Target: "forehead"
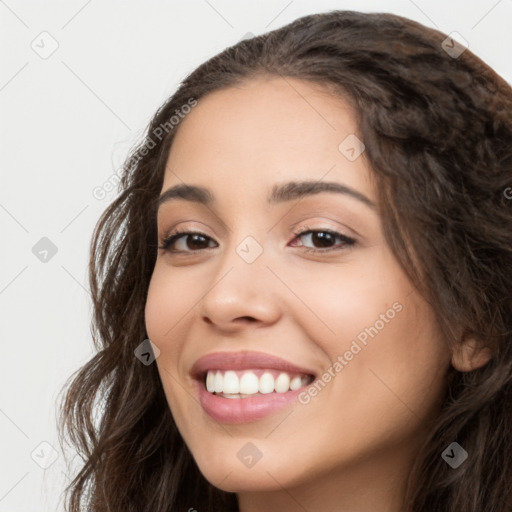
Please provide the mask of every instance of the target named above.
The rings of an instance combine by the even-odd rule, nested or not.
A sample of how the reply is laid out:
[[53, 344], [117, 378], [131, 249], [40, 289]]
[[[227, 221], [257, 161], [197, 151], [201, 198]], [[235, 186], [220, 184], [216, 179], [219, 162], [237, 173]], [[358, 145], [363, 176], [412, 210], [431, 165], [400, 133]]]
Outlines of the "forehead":
[[320, 85], [287, 77], [261, 77], [204, 96], [180, 124], [169, 154], [163, 189], [181, 182], [207, 185], [211, 188], [237, 190], [241, 193], [265, 189], [265, 199], [271, 187], [275, 182], [293, 180], [319, 180], [336, 181], [358, 189], [367, 196], [373, 196], [370, 172], [364, 154], [355, 159], [347, 158], [346, 147], [360, 138], [354, 110], [348, 102]]

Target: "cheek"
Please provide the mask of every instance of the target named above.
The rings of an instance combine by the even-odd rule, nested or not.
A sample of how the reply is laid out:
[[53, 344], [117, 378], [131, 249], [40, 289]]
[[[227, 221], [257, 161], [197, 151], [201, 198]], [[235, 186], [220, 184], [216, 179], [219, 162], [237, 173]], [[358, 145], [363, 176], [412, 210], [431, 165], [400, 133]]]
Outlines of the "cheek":
[[308, 322], [311, 332], [326, 339], [336, 339], [341, 343], [356, 336], [367, 327], [380, 320], [380, 316], [389, 310], [388, 317], [395, 316], [395, 310], [392, 305], [413, 289], [396, 268], [396, 264], [385, 258], [386, 254], [376, 250], [355, 254], [340, 264], [319, 263], [306, 272], [295, 269], [287, 269], [286, 280], [293, 283], [293, 291], [298, 300], [292, 299], [292, 303], [296, 304], [296, 310], [305, 309], [301, 318]]
[[193, 303], [191, 299], [195, 296], [193, 292], [194, 287], [189, 283], [183, 273], [178, 272], [171, 275], [168, 269], [167, 270], [157, 261], [149, 286], [148, 291], [145, 308], [145, 315], [146, 329], [150, 339], [160, 340], [164, 340], [172, 338], [174, 333], [179, 325], [179, 321], [183, 319]]
[[[145, 307], [145, 323], [147, 335], [157, 346], [161, 350], [156, 362], [161, 374], [164, 369], [173, 375], [177, 375], [179, 359], [183, 348], [182, 344], [184, 339], [183, 330], [186, 326], [188, 315], [193, 314], [192, 306], [197, 300], [197, 289], [194, 294], [194, 287], [189, 283], [178, 273], [172, 275], [157, 263], [150, 282]], [[168, 379], [162, 374], [164, 384]]]
[[[336, 375], [332, 380], [328, 374], [325, 379], [334, 384], [327, 384], [335, 395], [333, 403], [349, 403], [355, 429], [361, 417], [377, 415], [390, 421], [404, 414], [414, 421], [416, 415], [429, 414], [444, 388], [443, 377], [449, 365], [450, 353], [439, 330], [433, 310], [419, 295], [393, 259], [386, 252], [371, 261], [358, 260], [358, 264], [333, 267], [318, 265], [314, 272], [306, 273], [293, 290], [308, 309], [301, 317], [302, 327], [332, 361], [331, 372]], [[343, 421], [348, 419], [344, 410]], [[297, 308], [305, 307], [297, 303]]]
[[363, 319], [359, 317], [357, 322], [348, 320], [345, 325], [339, 321], [337, 327], [340, 334], [338, 344], [329, 346], [331, 360], [338, 360], [340, 354], [343, 359], [343, 368], [335, 380], [333, 402], [347, 405], [339, 409], [336, 421], [349, 424], [349, 428], [362, 428], [370, 438], [377, 436], [394, 438], [398, 435], [406, 436], [425, 425], [437, 408], [445, 386], [444, 376], [449, 364], [449, 352], [436, 328], [434, 316], [428, 305], [417, 294], [399, 295], [400, 309], [391, 309], [394, 315], [380, 317], [374, 314], [387, 311], [377, 308], [358, 325]]
[[176, 274], [172, 276], [157, 262], [149, 285], [145, 308], [145, 322], [147, 335], [157, 346], [160, 350], [160, 354], [155, 362], [157, 366], [163, 388], [171, 411], [176, 420], [186, 417], [186, 411], [182, 409], [183, 399], [179, 400], [181, 387], [176, 385], [176, 380], [179, 376], [178, 365], [183, 348], [180, 340], [184, 340], [182, 329], [186, 322], [186, 315], [194, 301], [192, 301], [190, 287]]

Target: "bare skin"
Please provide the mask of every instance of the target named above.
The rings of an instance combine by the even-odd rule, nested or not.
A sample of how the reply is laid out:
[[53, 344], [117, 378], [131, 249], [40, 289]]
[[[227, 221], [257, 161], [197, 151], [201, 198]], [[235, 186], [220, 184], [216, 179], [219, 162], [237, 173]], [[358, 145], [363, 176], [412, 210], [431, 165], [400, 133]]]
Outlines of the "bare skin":
[[[451, 363], [463, 372], [485, 363], [489, 355], [474, 352], [471, 340], [452, 353], [442, 336], [432, 310], [408, 280], [385, 241], [377, 209], [348, 194], [324, 192], [276, 204], [266, 203], [273, 186], [291, 181], [335, 182], [350, 187], [376, 204], [376, 192], [365, 154], [351, 161], [337, 148], [348, 135], [358, 133], [353, 111], [343, 100], [299, 79], [261, 78], [203, 97], [180, 126], [168, 159], [162, 191], [182, 183], [208, 187], [216, 201], [208, 206], [178, 198], [161, 205], [158, 216], [159, 243], [173, 229], [204, 234], [202, 246], [184, 234], [172, 247], [181, 253], [159, 250], [146, 304], [147, 334], [162, 352], [156, 361], [170, 409], [180, 432], [205, 478], [220, 489], [237, 493], [241, 512], [304, 512], [399, 512], [406, 479], [429, 420], [435, 416], [446, 385], [445, 374]], [[253, 422], [238, 425], [220, 424], [203, 412], [189, 370], [197, 358], [214, 351], [254, 350], [276, 355], [322, 374], [350, 349], [357, 336], [380, 319], [384, 326], [352, 357], [308, 403], [298, 403]], [[356, 241], [350, 246], [334, 235], [328, 253], [311, 234], [294, 237], [294, 229], [334, 230]], [[255, 239], [264, 252], [249, 264], [235, 250], [248, 235]], [[263, 455], [253, 467], [244, 466], [236, 453], [250, 441]]]

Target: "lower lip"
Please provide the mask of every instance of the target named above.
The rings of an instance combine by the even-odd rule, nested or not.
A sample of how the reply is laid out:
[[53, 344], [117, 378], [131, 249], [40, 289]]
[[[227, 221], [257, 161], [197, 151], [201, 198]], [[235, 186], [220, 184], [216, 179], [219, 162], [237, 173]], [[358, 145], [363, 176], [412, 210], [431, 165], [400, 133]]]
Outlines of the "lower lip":
[[204, 384], [198, 380], [199, 396], [200, 402], [205, 412], [212, 418], [218, 422], [235, 424], [239, 424], [258, 420], [297, 401], [297, 396], [307, 388], [304, 386], [296, 390], [283, 393], [278, 393], [274, 392], [249, 398], [232, 399], [213, 394], [207, 391]]

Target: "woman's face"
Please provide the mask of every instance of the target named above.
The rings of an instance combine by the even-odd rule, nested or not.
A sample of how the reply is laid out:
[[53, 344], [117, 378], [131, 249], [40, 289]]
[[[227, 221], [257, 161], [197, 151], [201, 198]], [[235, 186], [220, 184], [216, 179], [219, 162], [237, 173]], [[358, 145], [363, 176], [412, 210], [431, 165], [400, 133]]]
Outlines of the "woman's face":
[[[186, 185], [207, 188], [212, 200], [205, 204], [192, 195], [163, 200], [158, 213], [159, 243], [176, 229], [201, 235], [183, 235], [158, 254], [147, 297], [146, 322], [148, 336], [161, 351], [156, 363], [173, 417], [202, 474], [215, 486], [244, 496], [291, 489], [327, 488], [331, 481], [351, 483], [342, 490], [347, 496], [361, 484], [388, 487], [393, 479], [405, 476], [428, 420], [435, 414], [445, 387], [444, 375], [450, 363], [450, 353], [440, 333], [432, 310], [410, 283], [384, 240], [371, 171], [358, 143], [354, 113], [345, 102], [304, 81], [288, 78], [256, 79], [235, 88], [217, 91], [201, 99], [180, 125], [168, 159], [162, 194], [172, 187]], [[196, 361], [209, 353], [221, 353], [221, 359], [200, 368], [211, 368], [225, 374], [231, 365], [238, 379], [259, 389], [263, 373], [270, 373], [286, 387], [287, 379], [301, 376], [269, 364], [239, 358], [223, 363], [222, 356], [249, 351], [276, 356], [317, 377], [314, 383], [286, 393], [263, 393], [253, 398], [224, 398], [207, 391], [190, 373]], [[269, 194], [290, 182], [339, 185], [338, 190], [279, 195], [269, 203]], [[232, 371], [220, 385], [235, 386]], [[267, 408], [275, 399], [284, 399], [281, 407]], [[294, 231], [315, 231], [295, 237]], [[260, 372], [243, 372], [252, 367]]]

